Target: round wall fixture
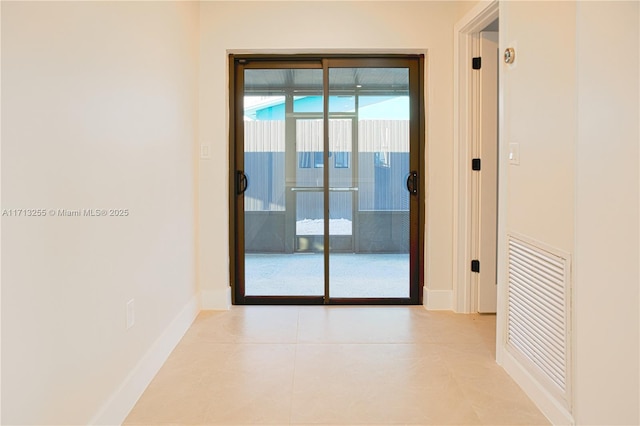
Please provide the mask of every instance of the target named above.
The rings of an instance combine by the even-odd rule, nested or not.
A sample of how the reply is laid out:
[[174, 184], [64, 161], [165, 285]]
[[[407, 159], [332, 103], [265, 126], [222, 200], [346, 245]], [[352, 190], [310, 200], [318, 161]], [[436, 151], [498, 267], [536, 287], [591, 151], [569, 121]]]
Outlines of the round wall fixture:
[[504, 62], [508, 64], [512, 64], [515, 60], [515, 51], [512, 47], [505, 49], [504, 56]]

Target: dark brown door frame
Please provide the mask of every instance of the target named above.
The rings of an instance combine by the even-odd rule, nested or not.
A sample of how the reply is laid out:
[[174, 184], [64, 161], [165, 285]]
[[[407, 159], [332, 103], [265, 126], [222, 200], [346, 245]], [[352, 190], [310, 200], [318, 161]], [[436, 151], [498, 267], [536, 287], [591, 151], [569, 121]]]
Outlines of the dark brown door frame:
[[[231, 55], [229, 57], [230, 94], [229, 99], [230, 123], [229, 138], [229, 211], [230, 277], [233, 304], [292, 304], [296, 305], [315, 304], [342, 304], [395, 305], [422, 304], [424, 279], [425, 193], [425, 142], [424, 75], [424, 55], [292, 55], [283, 57], [270, 55]], [[238, 195], [243, 184], [237, 162], [244, 156], [244, 143], [237, 143], [244, 140], [243, 118], [244, 114], [242, 101], [244, 92], [244, 69], [308, 68], [323, 69], [324, 87], [324, 112], [328, 111], [328, 68], [399, 67], [397, 60], [407, 61], [401, 67], [408, 67], [410, 76], [410, 147], [417, 147], [417, 155], [410, 155], [410, 170], [418, 172], [418, 195], [410, 197], [410, 229], [417, 229], [417, 234], [410, 237], [410, 298], [326, 298], [322, 296], [245, 296], [244, 255], [244, 221], [237, 218], [244, 212], [244, 197]], [[325, 294], [328, 294], [328, 256], [325, 255]], [[325, 183], [325, 218], [328, 211], [329, 189]], [[325, 143], [328, 136], [328, 114], [325, 114], [324, 127]], [[328, 146], [324, 143], [324, 164], [329, 165]], [[324, 167], [325, 182], [328, 182], [328, 167]], [[325, 236], [329, 234], [328, 221], [325, 221]]]

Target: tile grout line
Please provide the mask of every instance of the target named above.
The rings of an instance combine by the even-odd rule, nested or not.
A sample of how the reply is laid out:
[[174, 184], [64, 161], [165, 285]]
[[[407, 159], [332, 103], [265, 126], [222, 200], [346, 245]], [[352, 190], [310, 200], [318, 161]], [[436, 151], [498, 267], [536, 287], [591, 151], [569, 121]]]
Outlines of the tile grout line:
[[444, 359], [444, 354], [442, 351], [443, 346], [439, 347], [439, 351], [443, 356], [443, 362], [453, 381], [460, 390], [464, 398], [475, 415], [479, 421], [479, 425], [484, 425], [483, 421], [475, 405], [470, 401], [468, 393], [464, 384], [461, 380], [455, 369]]
[[296, 329], [296, 337], [294, 343], [294, 355], [292, 372], [291, 381], [291, 388], [289, 409], [288, 424], [292, 424], [293, 406], [294, 393], [295, 385], [296, 372], [297, 368], [297, 358], [299, 341], [300, 325], [300, 318], [301, 312], [299, 306], [297, 310]]

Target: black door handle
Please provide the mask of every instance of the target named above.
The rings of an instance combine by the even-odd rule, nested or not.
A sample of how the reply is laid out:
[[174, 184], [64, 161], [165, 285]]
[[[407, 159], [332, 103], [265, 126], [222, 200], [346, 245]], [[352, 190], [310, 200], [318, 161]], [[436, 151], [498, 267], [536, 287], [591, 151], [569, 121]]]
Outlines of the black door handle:
[[407, 189], [411, 195], [417, 195], [418, 193], [418, 173], [415, 171], [411, 171], [408, 175], [406, 182], [406, 185]]
[[240, 171], [237, 171], [236, 180], [236, 187], [237, 195], [241, 195], [242, 194], [247, 190], [248, 186], [248, 178], [246, 174], [242, 171], [238, 170]]

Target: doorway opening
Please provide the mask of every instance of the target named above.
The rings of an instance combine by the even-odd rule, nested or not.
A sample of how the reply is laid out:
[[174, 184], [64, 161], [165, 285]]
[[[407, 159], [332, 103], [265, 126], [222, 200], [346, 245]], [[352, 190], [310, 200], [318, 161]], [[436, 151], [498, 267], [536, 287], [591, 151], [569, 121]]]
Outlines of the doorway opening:
[[499, 67], [498, 41], [498, 19], [474, 36], [474, 58], [480, 58], [473, 68], [473, 107], [475, 111], [472, 118], [473, 122], [471, 193], [472, 202], [471, 241], [471, 256], [473, 266], [471, 280], [471, 304], [474, 312], [483, 313], [496, 313], [497, 303], [497, 238], [498, 184], [498, 74]]
[[422, 56], [349, 57], [269, 56], [231, 55], [231, 71], [231, 200], [231, 222], [233, 299], [235, 304], [384, 304], [421, 304], [424, 212], [421, 180], [424, 166], [423, 60]]
[[461, 313], [491, 313], [499, 311], [497, 306], [498, 247], [499, 246], [498, 195], [503, 189], [498, 186], [499, 154], [498, 117], [499, 113], [498, 36], [499, 2], [492, 2], [474, 7], [456, 26], [455, 55], [455, 81], [454, 88], [456, 107], [454, 145], [456, 160], [454, 175], [454, 229], [456, 233], [454, 240], [454, 310]]

